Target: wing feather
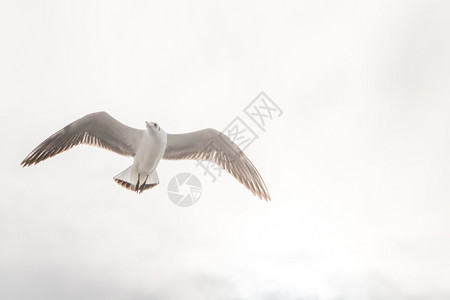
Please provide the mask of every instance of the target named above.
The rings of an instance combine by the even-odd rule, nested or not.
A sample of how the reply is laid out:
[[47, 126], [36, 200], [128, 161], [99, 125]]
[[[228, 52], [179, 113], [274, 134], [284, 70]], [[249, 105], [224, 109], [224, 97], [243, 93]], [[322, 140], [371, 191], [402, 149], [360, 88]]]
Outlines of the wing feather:
[[169, 160], [192, 159], [213, 162], [220, 166], [233, 176], [255, 195], [261, 199], [270, 200], [270, 196], [267, 188], [262, 178], [257, 170], [239, 147], [224, 134], [214, 129], [206, 129], [198, 131], [182, 134], [167, 134], [167, 146], [163, 158]]
[[48, 158], [52, 157], [77, 145], [82, 144], [97, 146], [127, 156], [134, 156], [144, 131], [127, 126], [118, 121], [105, 112], [97, 112], [85, 116], [71, 123], [48, 138], [39, 145], [22, 161], [21, 165], [26, 166], [36, 164]]

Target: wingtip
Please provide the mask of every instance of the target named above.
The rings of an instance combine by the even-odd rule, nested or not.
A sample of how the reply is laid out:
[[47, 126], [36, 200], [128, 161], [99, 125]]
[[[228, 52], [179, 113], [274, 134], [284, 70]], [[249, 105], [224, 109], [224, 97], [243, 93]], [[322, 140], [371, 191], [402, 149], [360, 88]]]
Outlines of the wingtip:
[[264, 193], [262, 194], [259, 193], [255, 195], [261, 200], [264, 200], [266, 202], [271, 202], [271, 198], [269, 194]]
[[263, 195], [261, 199], [261, 200], [265, 200], [267, 202], [271, 202], [271, 198], [270, 195]]
[[37, 164], [39, 162], [37, 162], [33, 160], [30, 160], [28, 157], [24, 159], [20, 164], [22, 167], [26, 167]]

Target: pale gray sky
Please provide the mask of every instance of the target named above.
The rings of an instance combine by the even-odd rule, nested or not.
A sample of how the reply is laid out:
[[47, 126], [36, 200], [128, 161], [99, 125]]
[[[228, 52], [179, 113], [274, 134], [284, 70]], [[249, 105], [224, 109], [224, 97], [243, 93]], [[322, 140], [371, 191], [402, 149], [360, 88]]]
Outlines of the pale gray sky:
[[[0, 214], [0, 294], [7, 299], [450, 299], [450, 158], [450, 34], [449, 1], [159, 1], [5, 1], [0, 2], [0, 79], [2, 159]], [[30, 168], [23, 169], [18, 164], [38, 143], [73, 120], [93, 111], [104, 110], [130, 126], [144, 128], [144, 120], [158, 122], [167, 132], [176, 133], [211, 127], [221, 130], [237, 116], [244, 116], [242, 109], [263, 89], [285, 112], [267, 126], [267, 130], [245, 151], [265, 180], [274, 201], [261, 202], [227, 173], [213, 184], [192, 162], [162, 162], [158, 168], [161, 185], [138, 196], [118, 186], [111, 178], [131, 164], [132, 160], [100, 149], [82, 146]], [[167, 198], [167, 183], [179, 172], [192, 172], [201, 179], [204, 189], [200, 201], [191, 208], [178, 208]]]

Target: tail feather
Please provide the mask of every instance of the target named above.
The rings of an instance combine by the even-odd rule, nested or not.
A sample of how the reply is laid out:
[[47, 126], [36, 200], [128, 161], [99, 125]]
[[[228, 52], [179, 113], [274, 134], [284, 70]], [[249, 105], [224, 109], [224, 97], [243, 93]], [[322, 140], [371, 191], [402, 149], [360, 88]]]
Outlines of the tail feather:
[[159, 179], [155, 169], [150, 175], [139, 174], [135, 169], [133, 169], [131, 165], [130, 167], [126, 169], [122, 172], [115, 176], [114, 179], [118, 184], [127, 189], [141, 194], [144, 190], [150, 189], [159, 184]]

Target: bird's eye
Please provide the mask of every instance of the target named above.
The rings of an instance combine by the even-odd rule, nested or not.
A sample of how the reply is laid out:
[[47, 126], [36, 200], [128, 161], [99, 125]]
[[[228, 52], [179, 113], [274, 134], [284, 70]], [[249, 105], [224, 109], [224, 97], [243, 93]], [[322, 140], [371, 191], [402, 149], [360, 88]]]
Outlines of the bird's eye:
[[157, 129], [158, 125], [157, 122], [156, 124], [155, 122], [154, 124]]

